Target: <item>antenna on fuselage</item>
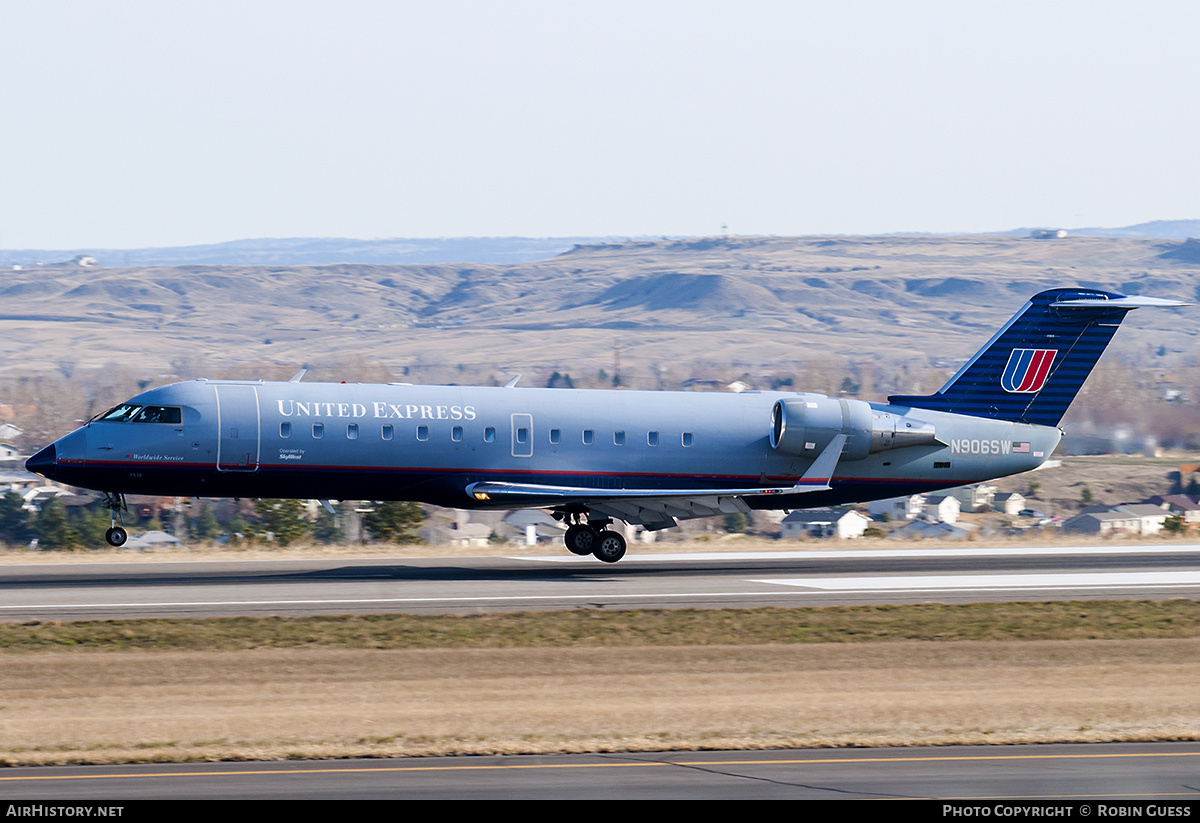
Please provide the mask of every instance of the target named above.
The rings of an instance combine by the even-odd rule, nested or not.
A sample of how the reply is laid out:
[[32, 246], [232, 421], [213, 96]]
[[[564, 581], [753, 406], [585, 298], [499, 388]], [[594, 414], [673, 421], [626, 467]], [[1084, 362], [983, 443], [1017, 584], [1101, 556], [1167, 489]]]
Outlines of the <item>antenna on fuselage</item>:
[[306, 368], [302, 368], [294, 375], [289, 379], [288, 383], [296, 383], [300, 382], [302, 378], [305, 374], [307, 370]]
[[518, 373], [509, 381], [505, 384], [505, 388], [512, 388], [516, 386], [522, 375]]

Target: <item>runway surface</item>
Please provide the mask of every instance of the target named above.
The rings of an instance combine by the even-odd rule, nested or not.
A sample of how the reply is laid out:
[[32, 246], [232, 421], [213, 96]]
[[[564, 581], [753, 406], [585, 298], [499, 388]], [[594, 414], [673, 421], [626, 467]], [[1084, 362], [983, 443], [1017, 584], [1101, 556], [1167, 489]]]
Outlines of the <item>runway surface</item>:
[[506, 558], [409, 558], [352, 560], [202, 561], [60, 565], [0, 566], [0, 621], [371, 613], [465, 613], [586, 608], [732, 608], [821, 606], [855, 604], [1091, 599], [1200, 598], [1200, 545], [1191, 545], [1052, 548], [920, 549], [753, 553], [631, 554], [614, 566], [565, 554]]
[[[1200, 597], [1200, 545], [1077, 548], [934, 549], [706, 554], [632, 554], [616, 566], [576, 557], [329, 559], [234, 562], [189, 561], [0, 567], [0, 621], [284, 614], [453, 613], [584, 608], [817, 606], [834, 604]], [[1200, 802], [1200, 743], [1153, 743], [734, 752], [623, 753], [579, 755], [19, 768], [0, 770], [0, 797], [8, 801], [289, 798], [609, 798], [613, 799], [948, 798], [1001, 802], [1119, 798], [1122, 802], [1194, 805]]]
[[850, 749], [596, 754], [584, 755], [432, 758], [408, 759], [17, 768], [0, 771], [0, 800], [62, 803], [75, 800], [228, 799], [919, 799], [955, 798], [987, 804], [992, 811], [1000, 804], [1064, 800], [1077, 805], [1087, 799], [1119, 799], [1121, 804], [1177, 809], [1200, 804], [1200, 743], [1157, 743], [877, 749]]

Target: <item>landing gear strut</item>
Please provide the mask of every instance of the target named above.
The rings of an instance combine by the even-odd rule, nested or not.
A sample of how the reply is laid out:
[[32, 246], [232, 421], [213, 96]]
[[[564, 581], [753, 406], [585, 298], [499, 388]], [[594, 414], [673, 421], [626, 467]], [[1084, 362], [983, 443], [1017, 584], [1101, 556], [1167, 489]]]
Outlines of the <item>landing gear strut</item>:
[[607, 519], [585, 521], [586, 511], [567, 515], [573, 522], [568, 528], [564, 537], [564, 541], [569, 551], [577, 555], [584, 556], [591, 554], [603, 562], [615, 563], [625, 555], [627, 547], [625, 539], [619, 532], [605, 528], [613, 522]]
[[[128, 535], [123, 523], [123, 513], [128, 510], [123, 494], [118, 493], [104, 492], [104, 503], [111, 511], [111, 527], [105, 532], [105, 540], [113, 547], [123, 546], [127, 541]], [[119, 519], [122, 525], [116, 524]]]

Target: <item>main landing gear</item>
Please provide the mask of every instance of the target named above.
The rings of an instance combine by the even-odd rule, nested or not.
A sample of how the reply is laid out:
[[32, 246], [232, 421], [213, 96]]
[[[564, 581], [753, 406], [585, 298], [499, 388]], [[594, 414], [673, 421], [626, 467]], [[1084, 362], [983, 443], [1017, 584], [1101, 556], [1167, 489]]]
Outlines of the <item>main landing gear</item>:
[[568, 516], [574, 521], [568, 528], [564, 537], [564, 541], [569, 551], [580, 556], [592, 555], [603, 562], [614, 563], [620, 560], [626, 553], [627, 545], [624, 537], [616, 531], [606, 528], [613, 521], [609, 520], [595, 520], [584, 522], [584, 514], [577, 513]]
[[[123, 513], [128, 510], [123, 494], [118, 493], [104, 492], [104, 502], [111, 512], [111, 527], [105, 532], [105, 539], [112, 547], [121, 547], [128, 541], [128, 535], [123, 523]], [[116, 525], [119, 518], [121, 525]]]

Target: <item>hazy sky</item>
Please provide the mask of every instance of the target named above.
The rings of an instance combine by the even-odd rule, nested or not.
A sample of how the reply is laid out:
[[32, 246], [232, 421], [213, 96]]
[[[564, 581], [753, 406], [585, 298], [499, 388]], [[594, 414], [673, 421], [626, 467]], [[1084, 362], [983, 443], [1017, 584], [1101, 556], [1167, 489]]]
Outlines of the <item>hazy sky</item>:
[[359, 237], [666, 235], [781, 234], [986, 231], [1027, 226], [1119, 226], [1154, 219], [1200, 218], [1200, 2], [994, 2], [699, 0], [580, 1], [222, 0], [179, 2], [0, 0], [0, 248], [108, 248], [194, 244], [254, 237], [336, 236]]

